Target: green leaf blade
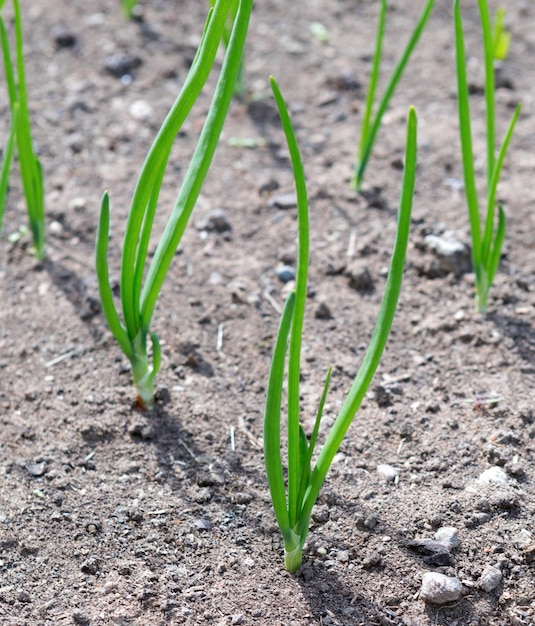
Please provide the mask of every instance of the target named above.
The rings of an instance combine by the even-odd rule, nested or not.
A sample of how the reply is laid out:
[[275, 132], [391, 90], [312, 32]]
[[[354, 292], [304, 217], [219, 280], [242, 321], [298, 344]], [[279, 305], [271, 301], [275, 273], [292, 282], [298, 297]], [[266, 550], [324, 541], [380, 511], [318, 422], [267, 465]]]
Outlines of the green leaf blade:
[[283, 388], [287, 346], [292, 324], [295, 306], [295, 292], [292, 292], [286, 300], [280, 320], [269, 373], [264, 419], [264, 460], [269, 489], [277, 522], [283, 536], [287, 536], [291, 529], [288, 512], [280, 446], [282, 392]]
[[298, 255], [296, 277], [296, 302], [291, 331], [289, 351], [288, 384], [288, 482], [290, 521], [292, 528], [297, 522], [300, 507], [299, 500], [300, 486], [302, 482], [301, 469], [299, 462], [300, 438], [300, 415], [299, 398], [301, 345], [306, 301], [310, 244], [309, 239], [309, 220], [308, 197], [304, 169], [296, 137], [286, 104], [275, 79], [271, 77], [271, 84], [290, 154], [296, 190], [298, 213]]

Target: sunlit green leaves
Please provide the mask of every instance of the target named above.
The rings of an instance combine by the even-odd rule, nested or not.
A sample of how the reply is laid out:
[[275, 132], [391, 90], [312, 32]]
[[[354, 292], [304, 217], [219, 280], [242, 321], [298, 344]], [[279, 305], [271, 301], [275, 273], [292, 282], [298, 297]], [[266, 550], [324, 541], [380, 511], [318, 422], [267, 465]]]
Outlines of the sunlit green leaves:
[[454, 14], [459, 121], [464, 179], [472, 241], [472, 260], [476, 281], [476, 298], [478, 311], [485, 313], [488, 307], [488, 296], [498, 267], [505, 235], [506, 221], [503, 206], [496, 207], [496, 193], [504, 161], [521, 108], [517, 106], [511, 119], [497, 156], [495, 145], [495, 127], [494, 44], [487, 4], [486, 0], [478, 0], [484, 49], [487, 163], [486, 217], [482, 220], [476, 184], [472, 138], [468, 82], [466, 71], [466, 56], [459, 0], [454, 0]]
[[[4, 22], [0, 16], [0, 35], [8, 93], [10, 102], [12, 119], [12, 128], [16, 142], [20, 172], [26, 201], [29, 222], [36, 257], [41, 260], [45, 257], [45, 225], [43, 180], [41, 164], [33, 149], [29, 111], [27, 99], [23, 46], [22, 20], [19, 0], [13, 0], [15, 40], [15, 64], [12, 59], [7, 31]], [[12, 134], [8, 140], [8, 150]], [[9, 168], [4, 172], [8, 175]], [[8, 161], [4, 160], [4, 166]]]
[[[132, 366], [132, 373], [140, 404], [148, 408], [154, 404], [154, 380], [161, 363], [161, 352], [158, 337], [149, 329], [157, 299], [206, 177], [217, 146], [230, 103], [244, 47], [253, 0], [217, 0], [209, 13], [197, 52], [181, 91], [156, 137], [143, 165], [134, 192], [127, 221], [122, 251], [120, 288], [122, 309], [122, 320], [115, 306], [109, 282], [107, 255], [110, 205], [107, 191], [103, 196], [96, 245], [97, 274], [104, 315], [113, 334]], [[223, 63], [210, 108], [173, 209], [151, 261], [147, 263], [148, 249], [160, 191], [171, 149], [181, 127], [199, 96], [213, 67], [217, 51], [227, 27], [229, 14], [234, 16]], [[152, 363], [148, 353], [147, 340], [151, 337]]]
[[434, 0], [427, 0], [413, 32], [405, 49], [396, 65], [375, 113], [374, 109], [376, 88], [379, 80], [383, 41], [388, 7], [387, 0], [381, 0], [380, 12], [376, 36], [376, 41], [371, 74], [361, 127], [360, 138], [352, 185], [358, 191], [361, 187], [365, 171], [385, 112], [394, 93], [401, 79], [402, 75], [427, 23], [434, 5]]
[[[376, 326], [361, 367], [345, 401], [314, 463], [313, 459], [332, 371], [329, 367], [319, 405], [312, 433], [309, 441], [301, 423], [300, 408], [300, 357], [304, 318], [309, 257], [309, 210], [304, 170], [295, 135], [286, 105], [276, 82], [272, 79], [272, 88], [289, 148], [297, 194], [298, 218], [298, 263], [295, 290], [290, 293], [284, 307], [275, 343], [267, 389], [264, 423], [264, 452], [266, 473], [275, 514], [284, 542], [284, 563], [289, 572], [297, 570], [302, 563], [302, 550], [309, 528], [311, 513], [335, 454], [338, 450], [370, 384], [379, 363], [390, 332], [400, 291], [410, 226], [410, 219], [416, 171], [416, 115], [414, 109], [410, 109], [408, 122], [404, 177], [398, 217], [398, 226], [390, 270]], [[286, 361], [288, 366], [287, 379], [287, 477], [285, 482], [281, 450], [281, 419]]]

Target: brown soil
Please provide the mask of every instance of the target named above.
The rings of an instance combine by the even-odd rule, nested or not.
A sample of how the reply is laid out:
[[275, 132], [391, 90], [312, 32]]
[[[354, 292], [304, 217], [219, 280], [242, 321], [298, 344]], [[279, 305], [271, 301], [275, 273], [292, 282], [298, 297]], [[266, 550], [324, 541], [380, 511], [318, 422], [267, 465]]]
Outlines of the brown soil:
[[[500, 138], [517, 101], [524, 104], [499, 191], [509, 217], [505, 253], [486, 317], [474, 313], [472, 276], [436, 275], [434, 260], [422, 249], [424, 235], [452, 230], [460, 241], [469, 241], [458, 139], [451, 2], [440, 1], [386, 116], [359, 196], [349, 186], [377, 14], [377, 2], [278, 0], [257, 1], [251, 25], [246, 64], [249, 100], [233, 103], [211, 174], [162, 292], [153, 325], [163, 342], [164, 360], [158, 380], [158, 406], [153, 415], [136, 412], [128, 365], [110, 334], [99, 309], [93, 253], [100, 194], [109, 188], [112, 202], [111, 272], [118, 275], [123, 226], [135, 179], [153, 137], [180, 88], [200, 34], [206, 3], [175, 0], [146, 0], [141, 23], [125, 21], [113, 1], [64, 2], [23, 2], [28, 81], [35, 138], [45, 174], [49, 258], [38, 265], [28, 253], [28, 238], [7, 242], [25, 221], [20, 185], [14, 170], [0, 249], [0, 438], [0, 623], [8, 625], [59, 624], [466, 625], [535, 625], [533, 545], [535, 513], [533, 383], [535, 369], [534, 192], [533, 188], [535, 5], [526, 0], [507, 3], [512, 46], [501, 71], [497, 99]], [[330, 424], [357, 370], [377, 314], [393, 239], [408, 105], [415, 104], [419, 115], [419, 168], [405, 281], [393, 332], [372, 388], [331, 470], [314, 514], [302, 570], [296, 575], [286, 574], [263, 469], [262, 420], [267, 373], [281, 305], [288, 289], [275, 274], [279, 264], [295, 262], [296, 212], [277, 205], [277, 196], [294, 191], [286, 149], [268, 87], [268, 75], [275, 74], [292, 108], [310, 185], [312, 225], [311, 290], [305, 329], [302, 384], [304, 421], [309, 429], [328, 364], [335, 364], [325, 423]], [[187, 122], [172, 159], [156, 225], [160, 232], [210, 100], [208, 90]], [[477, 8], [464, 11], [478, 155], [484, 155], [481, 50]], [[388, 75], [423, 3], [394, 1], [389, 12], [383, 72]], [[460, 540], [449, 565], [431, 565], [407, 546], [412, 539], [431, 538], [440, 526], [456, 526]], [[422, 573], [433, 570], [456, 576], [464, 583], [462, 599], [439, 608], [418, 598]], [[117, 52], [140, 59], [129, 85], [105, 70], [106, 59]], [[232, 230], [220, 233], [194, 226], [216, 208], [225, 210]], [[491, 593], [480, 589], [480, 575], [491, 564], [500, 568], [503, 582]], [[473, 488], [478, 475], [494, 465], [505, 469], [506, 482]], [[373, 289], [354, 290], [350, 277], [354, 265], [369, 269]], [[395, 482], [384, 482], [376, 468], [383, 462], [401, 469]], [[310, 29], [312, 21], [325, 25], [330, 37], [322, 44]], [[2, 89], [2, 130], [4, 139], [9, 112]], [[477, 172], [484, 179], [483, 159], [477, 160]]]

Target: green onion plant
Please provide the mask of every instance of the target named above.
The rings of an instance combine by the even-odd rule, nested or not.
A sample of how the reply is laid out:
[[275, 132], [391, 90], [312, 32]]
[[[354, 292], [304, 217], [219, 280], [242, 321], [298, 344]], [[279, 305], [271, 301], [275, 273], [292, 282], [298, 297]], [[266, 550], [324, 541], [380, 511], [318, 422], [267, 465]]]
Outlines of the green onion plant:
[[498, 203], [496, 219], [496, 193], [506, 153], [522, 106], [517, 106], [511, 119], [501, 146], [496, 155], [495, 138], [495, 105], [494, 52], [492, 31], [488, 8], [486, 0], [478, 0], [484, 51], [486, 122], [486, 211], [485, 220], [481, 218], [477, 191], [472, 143], [469, 91], [466, 70], [466, 59], [461, 12], [458, 0], [454, 0], [454, 12], [459, 120], [465, 190], [468, 208], [472, 242], [472, 261], [475, 275], [477, 308], [482, 313], [486, 312], [488, 307], [488, 295], [498, 268], [506, 229], [506, 216], [502, 205]]
[[[40, 162], [33, 149], [27, 94], [23, 49], [23, 38], [21, 14], [19, 0], [13, 0], [15, 40], [15, 50], [16, 64], [12, 62], [7, 31], [3, 20], [0, 16], [0, 34], [7, 85], [11, 109], [12, 121], [16, 139], [19, 164], [30, 226], [36, 257], [41, 261], [45, 256], [45, 222], [43, 176]], [[0, 4], [0, 11], [3, 7], [4, 0]]]
[[[161, 351], [157, 335], [150, 331], [150, 324], [158, 296], [209, 169], [229, 107], [246, 37], [253, 0], [217, 0], [209, 13], [197, 53], [180, 92], [154, 141], [142, 168], [133, 194], [125, 231], [121, 262], [120, 291], [123, 319], [119, 315], [114, 303], [109, 278], [107, 257], [110, 211], [108, 192], [103, 194], [96, 244], [96, 269], [103, 311], [112, 333], [130, 362], [139, 405], [145, 408], [152, 408], [154, 401], [154, 379], [161, 363]], [[234, 11], [233, 5], [237, 5], [230, 37], [210, 108], [175, 203], [153, 257], [147, 267], [147, 252], [160, 190], [171, 149], [178, 132], [198, 97], [213, 67], [219, 44], [223, 35], [229, 12]], [[147, 345], [149, 336], [152, 349], [152, 363]]]
[[352, 182], [352, 186], [356, 191], [360, 190], [363, 181], [364, 175], [383, 116], [398, 85], [412, 53], [418, 42], [431, 13], [435, 0], [427, 0], [408, 43], [396, 65], [383, 95], [374, 114], [376, 88], [379, 79], [384, 35], [388, 5], [387, 0], [380, 0], [381, 3], [370, 79], [361, 127], [359, 144]]
[[[276, 82], [272, 79], [272, 87], [289, 148], [295, 181], [298, 209], [298, 257], [295, 288], [285, 302], [274, 347], [267, 389], [264, 423], [264, 452], [266, 472], [276, 519], [284, 541], [284, 562], [287, 570], [296, 571], [302, 563], [302, 550], [309, 528], [311, 513], [331, 464], [374, 376], [389, 335], [400, 291], [410, 227], [410, 220], [416, 168], [416, 112], [411, 108], [409, 112], [403, 184], [400, 203], [396, 238], [384, 295], [374, 332], [362, 364], [339, 412], [316, 459], [314, 453], [331, 376], [331, 367], [328, 371], [311, 435], [308, 440], [300, 421], [300, 356], [307, 287], [309, 256], [309, 221], [307, 192], [304, 172], [298, 146], [286, 106]], [[281, 417], [286, 360], [287, 365], [287, 480], [281, 454]]]

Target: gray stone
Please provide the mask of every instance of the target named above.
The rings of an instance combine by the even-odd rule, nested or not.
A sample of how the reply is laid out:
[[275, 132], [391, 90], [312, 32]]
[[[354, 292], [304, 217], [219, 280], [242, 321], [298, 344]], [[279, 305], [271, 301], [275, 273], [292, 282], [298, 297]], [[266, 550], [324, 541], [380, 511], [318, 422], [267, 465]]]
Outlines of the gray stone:
[[435, 536], [435, 540], [441, 543], [450, 549], [458, 547], [460, 542], [459, 540], [458, 531], [455, 527], [441, 527], [436, 531]]
[[526, 529], [522, 529], [512, 537], [512, 542], [517, 548], [524, 549], [532, 542], [532, 534]]
[[47, 471], [47, 463], [44, 461], [40, 461], [42, 462], [27, 465], [26, 468], [29, 474], [35, 477], [40, 477], [44, 475]]
[[232, 231], [232, 226], [227, 212], [220, 208], [215, 208], [207, 214], [206, 218], [197, 220], [195, 224], [197, 230], [214, 231], [220, 233]]
[[448, 547], [441, 542], [430, 539], [415, 539], [407, 544], [408, 548], [422, 555], [423, 555], [423, 560], [427, 565], [439, 566], [452, 565], [453, 563]]
[[361, 262], [356, 261], [346, 268], [345, 274], [349, 280], [348, 282], [350, 287], [360, 292], [370, 292], [374, 290], [374, 282], [367, 266], [360, 263]]
[[279, 267], [275, 270], [278, 278], [281, 282], [285, 283], [289, 282], [295, 278], [295, 271], [292, 267], [287, 265], [284, 265]]
[[297, 206], [297, 199], [295, 193], [292, 192], [290, 193], [273, 195], [268, 202], [268, 207], [275, 207], [283, 210], [293, 208]]
[[125, 75], [129, 75], [142, 64], [142, 59], [138, 56], [127, 53], [117, 53], [107, 57], [105, 61], [105, 68], [109, 73], [118, 78], [122, 77]]
[[314, 314], [316, 319], [329, 320], [333, 317], [330, 309], [325, 302], [320, 302], [317, 306]]
[[468, 273], [472, 270], [471, 252], [467, 245], [455, 239], [451, 236], [440, 237], [431, 234], [424, 237], [424, 243], [425, 249], [436, 257], [437, 263], [436, 269], [442, 274], [453, 273], [458, 276]]
[[444, 604], [450, 602], [456, 601], [460, 598], [462, 591], [462, 584], [457, 578], [448, 576], [435, 572], [425, 572], [422, 578], [422, 585], [420, 591], [420, 598], [429, 603], [436, 604]]
[[485, 569], [481, 575], [479, 583], [480, 588], [484, 591], [488, 593], [496, 589], [501, 582], [502, 578], [502, 574], [498, 567], [490, 566]]

